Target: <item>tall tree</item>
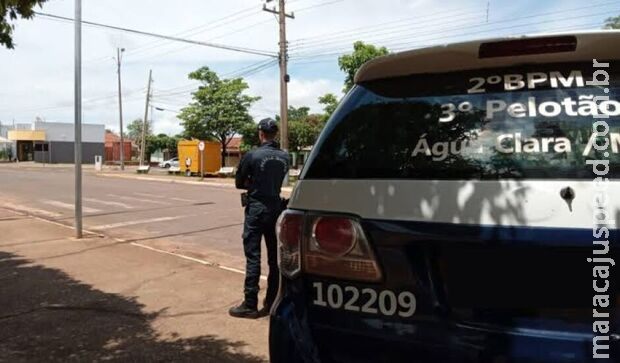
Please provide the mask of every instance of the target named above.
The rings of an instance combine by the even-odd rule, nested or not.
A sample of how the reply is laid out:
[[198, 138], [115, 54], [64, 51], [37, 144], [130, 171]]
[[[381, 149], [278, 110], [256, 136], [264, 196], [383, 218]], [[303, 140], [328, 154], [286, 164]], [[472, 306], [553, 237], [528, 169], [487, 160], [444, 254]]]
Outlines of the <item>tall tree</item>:
[[[289, 118], [289, 147], [290, 151], [295, 152], [314, 145], [329, 116], [325, 114], [311, 114], [309, 107], [303, 106], [299, 107], [289, 106], [288, 112]], [[246, 125], [239, 133], [242, 135], [242, 140], [241, 151], [246, 152], [257, 146], [259, 142], [256, 123]], [[338, 101], [336, 97], [332, 94], [327, 94], [321, 97], [319, 102], [324, 105], [325, 111], [331, 114], [337, 105]], [[279, 115], [275, 115], [275, 120], [279, 125], [280, 119]]]
[[362, 65], [371, 59], [389, 54], [387, 47], [377, 47], [373, 45], [365, 43], [361, 41], [358, 41], [353, 44], [354, 51], [350, 54], [346, 54], [339, 57], [338, 62], [340, 69], [345, 72], [346, 76], [345, 80], [344, 93], [346, 93], [354, 86], [354, 78], [357, 71]]
[[329, 119], [336, 109], [338, 105], [339, 101], [337, 97], [333, 94], [332, 93], [328, 93], [318, 98], [319, 104], [323, 105], [324, 114], [323, 116], [325, 122]]
[[0, 45], [10, 49], [14, 49], [13, 36], [13, 32], [15, 28], [15, 24], [13, 22], [19, 18], [28, 19], [32, 18], [34, 15], [33, 7], [37, 6], [41, 7], [47, 0], [0, 0]]
[[289, 138], [289, 143], [291, 151], [300, 151], [307, 147], [313, 146], [325, 124], [323, 115], [315, 114], [310, 114], [301, 119], [291, 120]]
[[313, 145], [318, 137], [325, 123], [325, 119], [323, 115], [317, 114], [310, 114], [310, 108], [304, 106], [297, 108], [289, 105], [289, 149], [294, 152], [300, 151], [305, 148]]
[[620, 16], [615, 16], [617, 17], [610, 17], [605, 20], [605, 24], [604, 28], [607, 29], [620, 29]]
[[190, 79], [199, 81], [203, 84], [192, 95], [193, 100], [189, 105], [182, 109], [178, 117], [182, 122], [184, 129], [184, 137], [200, 139], [215, 139], [221, 143], [222, 161], [222, 167], [224, 167], [227, 146], [233, 136], [243, 130], [245, 126], [253, 122], [248, 110], [254, 102], [258, 101], [261, 97], [255, 97], [243, 94], [249, 87], [242, 78], [228, 79], [220, 79], [218, 75], [207, 67], [203, 67], [189, 74]]
[[247, 124], [243, 126], [239, 133], [242, 137], [242, 141], [240, 147], [241, 152], [246, 152], [259, 145], [260, 141], [259, 141], [257, 124], [253, 122]]
[[173, 156], [177, 156], [177, 147], [180, 137], [176, 136], [170, 136], [163, 134], [153, 135], [147, 137], [146, 146], [146, 152], [150, 155], [158, 150], [166, 150]]
[[[133, 142], [138, 148], [138, 154], [141, 154], [142, 136], [142, 131], [144, 123], [142, 119], [135, 119], [127, 125], [127, 135]], [[149, 151], [149, 141], [153, 134], [151, 121], [147, 122], [145, 136], [146, 134], [145, 147], [145, 151]]]

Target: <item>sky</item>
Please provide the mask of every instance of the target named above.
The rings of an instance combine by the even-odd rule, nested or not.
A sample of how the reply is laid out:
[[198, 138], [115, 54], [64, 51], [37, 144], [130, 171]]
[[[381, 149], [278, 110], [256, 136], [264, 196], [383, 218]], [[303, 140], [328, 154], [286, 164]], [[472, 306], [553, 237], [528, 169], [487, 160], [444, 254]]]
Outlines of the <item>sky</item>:
[[[344, 73], [338, 68], [337, 57], [351, 51], [353, 42], [360, 40], [397, 51], [459, 41], [545, 32], [557, 32], [601, 28], [606, 17], [620, 14], [620, 1], [594, 0], [587, 2], [579, 0], [443, 0], [287, 0], [287, 12], [293, 12], [296, 18], [286, 20], [290, 62], [289, 104], [296, 107], [307, 106], [314, 112], [321, 112], [318, 97], [329, 92], [342, 96]], [[251, 109], [253, 118], [273, 117], [279, 111], [279, 89], [278, 66], [269, 57], [171, 41], [106, 29], [83, 26], [83, 123], [103, 124], [115, 131], [119, 131], [119, 110], [117, 94], [117, 68], [115, 59], [117, 48], [124, 48], [121, 65], [124, 124], [144, 116], [148, 72], [152, 69], [154, 79], [152, 105], [163, 110], [155, 110], [150, 117], [156, 133], [177, 134], [183, 130], [175, 114], [191, 100], [191, 92], [197, 85], [186, 76], [191, 72], [206, 65], [224, 78], [243, 75], [249, 85], [248, 94], [262, 97]], [[0, 124], [29, 123], [38, 118], [53, 122], [73, 122], [74, 66], [74, 36], [72, 23], [38, 16], [30, 20], [17, 20], [14, 38], [15, 50], [0, 49]], [[273, 53], [278, 52], [278, 24], [274, 15], [262, 10], [264, 0], [236, 0], [216, 1], [194, 0], [169, 1], [157, 0], [82, 0], [84, 20], [155, 33]], [[38, 11], [73, 18], [75, 0], [50, 0]]]

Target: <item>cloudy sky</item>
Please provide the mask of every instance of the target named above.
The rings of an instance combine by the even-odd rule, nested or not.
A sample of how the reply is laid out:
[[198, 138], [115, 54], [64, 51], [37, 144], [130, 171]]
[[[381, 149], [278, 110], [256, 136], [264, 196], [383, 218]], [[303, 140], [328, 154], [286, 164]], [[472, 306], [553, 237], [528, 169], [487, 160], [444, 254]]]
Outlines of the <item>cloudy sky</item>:
[[[616, 0], [544, 0], [466, 0], [288, 0], [287, 10], [295, 12], [295, 19], [288, 22], [288, 36], [290, 47], [290, 66], [289, 103], [294, 106], [308, 105], [314, 111], [321, 110], [316, 99], [329, 91], [340, 96], [344, 77], [337, 65], [337, 56], [348, 51], [354, 41], [361, 40], [385, 46], [394, 51], [463, 40], [542, 32], [601, 28], [605, 17], [620, 14], [620, 3]], [[263, 97], [252, 110], [253, 117], [273, 116], [279, 108], [278, 66], [267, 57], [169, 41], [111, 30], [85, 26], [83, 30], [83, 74], [84, 122], [104, 124], [111, 129], [118, 130], [118, 110], [115, 55], [117, 47], [125, 48], [122, 70], [124, 118], [126, 122], [143, 117], [148, 71], [153, 70], [153, 104], [165, 111], [156, 111], [152, 117], [155, 131], [172, 134], [182, 131], [174, 113], [187, 104], [195, 84], [186, 78], [188, 73], [202, 66], [208, 66], [223, 76], [244, 75], [250, 86], [249, 93]], [[0, 121], [4, 124], [32, 122], [37, 116], [48, 121], [73, 122], [73, 25], [69, 22], [37, 17], [32, 20], [17, 22], [15, 34], [16, 50], [0, 49]], [[156, 33], [277, 53], [278, 26], [274, 15], [262, 11], [262, 0], [234, 0], [216, 1], [194, 0], [167, 1], [161, 0], [83, 0], [83, 20]], [[74, 0], [49, 0], [40, 11], [61, 16], [73, 17]]]

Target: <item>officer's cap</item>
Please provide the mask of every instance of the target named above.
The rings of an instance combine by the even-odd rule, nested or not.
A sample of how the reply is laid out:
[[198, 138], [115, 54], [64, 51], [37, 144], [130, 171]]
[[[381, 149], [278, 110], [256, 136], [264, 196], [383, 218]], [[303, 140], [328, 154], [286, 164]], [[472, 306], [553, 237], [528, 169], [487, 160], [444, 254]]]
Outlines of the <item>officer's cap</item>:
[[275, 120], [274, 120], [270, 118], [266, 118], [262, 120], [261, 120], [258, 125], [258, 129], [268, 134], [273, 134], [277, 132], [278, 130], [278, 126]]

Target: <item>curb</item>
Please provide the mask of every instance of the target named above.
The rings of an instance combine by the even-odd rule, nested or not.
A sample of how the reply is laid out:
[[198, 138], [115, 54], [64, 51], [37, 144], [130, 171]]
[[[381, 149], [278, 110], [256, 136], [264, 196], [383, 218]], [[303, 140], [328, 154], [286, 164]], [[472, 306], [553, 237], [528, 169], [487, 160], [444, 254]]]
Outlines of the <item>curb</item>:
[[205, 182], [186, 180], [178, 180], [168, 179], [156, 177], [150, 177], [127, 175], [120, 174], [98, 173], [93, 174], [93, 175], [101, 177], [117, 178], [122, 179], [128, 179], [146, 181], [151, 181], [164, 183], [193, 185], [208, 186], [219, 187], [231, 189], [235, 189], [234, 184], [224, 183]]
[[[169, 179], [138, 176], [118, 174], [100, 173], [96, 173], [93, 175], [100, 177], [104, 177], [124, 179], [128, 179], [146, 181], [151, 181], [164, 183], [177, 184], [195, 185], [200, 186], [206, 186], [222, 188], [237, 190], [234, 184], [226, 183], [205, 182], [184, 180], [177, 180]], [[282, 191], [288, 193], [292, 193], [293, 187], [282, 187]]]

